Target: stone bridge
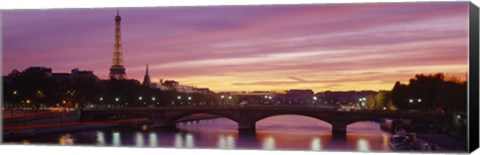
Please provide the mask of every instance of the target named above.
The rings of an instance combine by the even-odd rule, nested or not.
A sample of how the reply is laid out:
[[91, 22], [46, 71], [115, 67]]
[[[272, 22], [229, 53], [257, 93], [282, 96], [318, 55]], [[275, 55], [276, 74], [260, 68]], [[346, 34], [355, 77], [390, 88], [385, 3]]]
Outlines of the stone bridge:
[[415, 120], [425, 120], [437, 122], [444, 120], [448, 120], [448, 116], [444, 114], [438, 114], [423, 112], [388, 111], [343, 111], [296, 108], [285, 108], [281, 109], [275, 108], [186, 108], [168, 108], [164, 107], [158, 108], [143, 108], [126, 108], [104, 109], [86, 109], [81, 112], [81, 116], [82, 120], [99, 120], [114, 116], [123, 117], [131, 116], [138, 117], [147, 117], [152, 121], [155, 127], [175, 128], [178, 119], [195, 114], [210, 114], [215, 115], [229, 119], [237, 123], [239, 131], [255, 131], [256, 122], [272, 116], [285, 115], [300, 115], [318, 119], [328, 123], [332, 126], [332, 131], [333, 135], [346, 135], [346, 130], [348, 125], [356, 122], [367, 121], [373, 121], [388, 118], [399, 118]]

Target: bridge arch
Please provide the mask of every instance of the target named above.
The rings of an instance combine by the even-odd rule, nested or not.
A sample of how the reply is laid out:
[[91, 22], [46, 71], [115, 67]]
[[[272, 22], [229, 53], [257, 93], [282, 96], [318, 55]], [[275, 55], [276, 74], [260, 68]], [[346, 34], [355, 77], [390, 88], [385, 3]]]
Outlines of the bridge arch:
[[366, 121], [359, 121], [348, 124], [347, 125], [347, 131], [357, 130], [358, 131], [367, 131], [377, 130], [381, 130], [380, 123], [378, 123], [374, 121], [368, 120], [364, 120]]
[[303, 113], [298, 113], [287, 112], [283, 113], [270, 113], [257, 117], [255, 121], [257, 121], [257, 122], [262, 120], [267, 119], [271, 117], [280, 116], [288, 115], [299, 116], [311, 118], [323, 121], [328, 123], [329, 122], [325, 120], [325, 119], [313, 114]]
[[230, 115], [226, 115], [222, 113], [213, 112], [209, 111], [210, 112], [202, 111], [196, 111], [194, 112], [186, 112], [173, 115], [168, 117], [167, 121], [170, 122], [176, 122], [182, 119], [182, 118], [186, 118], [186, 117], [198, 114], [203, 114], [219, 116], [217, 117], [221, 118], [225, 118], [236, 123], [238, 123], [238, 122], [237, 118], [233, 117]]
[[320, 130], [324, 129], [330, 131], [332, 127], [332, 124], [324, 120], [317, 117], [307, 115], [293, 114], [279, 114], [275, 115], [271, 115], [266, 117], [262, 117], [262, 118], [256, 121], [256, 126], [261, 127], [266, 126], [264, 125], [269, 124], [268, 120], [270, 120], [276, 124], [280, 123], [280, 125], [285, 125], [295, 127], [302, 127], [301, 124], [296, 124], [300, 119], [303, 125], [305, 123], [310, 123], [312, 124], [308, 127], [316, 130]]
[[181, 111], [173, 112], [165, 111], [161, 112], [159, 116], [155, 119], [154, 126], [159, 127], [168, 127], [168, 128], [172, 127], [176, 127], [177, 122], [183, 118], [185, 118], [192, 115], [199, 114], [205, 114], [218, 116], [220, 118], [225, 118], [234, 122], [236, 123], [234, 124], [239, 124], [238, 117], [235, 117], [235, 115], [230, 114], [226, 112], [219, 111], [205, 110], [191, 110], [189, 111]]

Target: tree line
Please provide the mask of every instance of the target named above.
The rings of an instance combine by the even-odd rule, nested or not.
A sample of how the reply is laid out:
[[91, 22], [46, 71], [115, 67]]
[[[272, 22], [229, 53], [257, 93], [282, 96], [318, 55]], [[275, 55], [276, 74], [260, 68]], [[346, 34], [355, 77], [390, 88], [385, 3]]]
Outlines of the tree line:
[[380, 91], [367, 97], [367, 108], [377, 110], [383, 109], [386, 110], [413, 110], [434, 112], [447, 113], [465, 113], [467, 109], [467, 82], [452, 78], [448, 78], [442, 73], [437, 73], [435, 74], [418, 74], [413, 78], [410, 79], [408, 84], [403, 84], [398, 81], [395, 83], [391, 91], [386, 90]]
[[14, 70], [8, 75], [4, 77], [4, 89], [3, 94], [5, 103], [9, 107], [31, 107], [33, 108], [59, 106], [68, 107], [82, 107], [90, 104], [101, 105], [144, 106], [150, 105], [161, 106], [171, 105], [172, 101], [180, 102], [177, 96], [183, 96], [183, 100], [186, 100], [188, 95], [192, 99], [187, 102], [206, 103], [217, 103], [216, 99], [213, 95], [196, 93], [185, 93], [173, 91], [163, 91], [157, 88], [145, 87], [137, 80], [128, 79], [124, 80], [118, 80], [114, 79], [106, 80], [101, 80], [97, 78], [89, 77], [79, 77], [55, 78], [47, 71], [36, 68], [29, 68], [23, 71]]

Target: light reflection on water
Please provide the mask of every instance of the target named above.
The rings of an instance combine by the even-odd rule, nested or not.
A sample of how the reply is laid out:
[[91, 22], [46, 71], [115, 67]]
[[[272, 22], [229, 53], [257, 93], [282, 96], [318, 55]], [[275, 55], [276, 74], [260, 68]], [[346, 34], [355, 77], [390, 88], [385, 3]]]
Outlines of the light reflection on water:
[[313, 137], [315, 138], [312, 138], [310, 148], [312, 149], [310, 150], [316, 151], [320, 151], [322, 149], [321, 144], [321, 139], [317, 137]]
[[223, 135], [219, 135], [217, 145], [218, 148], [223, 149], [235, 149], [235, 138], [231, 135], [225, 135], [221, 134]]
[[186, 137], [186, 148], [193, 148], [194, 146], [194, 139], [192, 134], [191, 133], [187, 133], [185, 137]]
[[265, 138], [264, 137], [262, 145], [262, 149], [269, 150], [274, 150], [275, 148], [275, 139], [273, 137], [269, 136]]
[[135, 135], [135, 146], [139, 147], [143, 147], [144, 145], [144, 143], [143, 134], [139, 132], [136, 132]]
[[155, 132], [151, 132], [149, 135], [149, 143], [150, 145], [148, 146], [153, 147], [158, 147], [158, 145], [157, 134]]
[[97, 140], [97, 145], [105, 145], [105, 137], [103, 132], [99, 131], [96, 132]]
[[363, 139], [359, 139], [357, 142], [358, 151], [360, 151], [365, 152], [370, 151], [370, 147], [368, 141], [366, 141], [366, 140], [362, 138]]
[[382, 133], [383, 141], [383, 148], [384, 150], [388, 150], [390, 148], [389, 145], [390, 135], [385, 133]]
[[[168, 131], [150, 128], [143, 126], [128, 128], [93, 130], [74, 133], [70, 133], [76, 138], [75, 144], [85, 145], [116, 146], [156, 147], [195, 148], [245, 149], [287, 150], [311, 150], [315, 151], [326, 150], [370, 151], [389, 151], [388, 142], [390, 138], [390, 134], [380, 130], [379, 125], [371, 122], [362, 122], [349, 125], [346, 139], [338, 141], [331, 137], [331, 126], [324, 122], [311, 118], [299, 116], [276, 116], [257, 122], [257, 132], [245, 134], [237, 131], [237, 123], [224, 118], [182, 123], [177, 123], [178, 131]], [[58, 139], [58, 135], [46, 135], [44, 136], [37, 136], [28, 140], [34, 143], [51, 143]]]
[[115, 132], [111, 133], [113, 134], [112, 145], [115, 146], [121, 146], [121, 141], [120, 132], [113, 131]]
[[176, 133], [175, 135], [175, 139], [174, 144], [176, 148], [182, 148], [183, 146], [183, 142], [182, 138], [181, 133]]
[[235, 140], [233, 136], [229, 135], [225, 138], [227, 138], [227, 149], [234, 149], [235, 147]]

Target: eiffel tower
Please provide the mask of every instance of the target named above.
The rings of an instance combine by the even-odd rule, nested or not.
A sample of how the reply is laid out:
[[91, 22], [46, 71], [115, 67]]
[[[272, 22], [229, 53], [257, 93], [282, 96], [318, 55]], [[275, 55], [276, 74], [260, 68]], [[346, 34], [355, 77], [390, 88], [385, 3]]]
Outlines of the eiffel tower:
[[117, 14], [115, 18], [115, 39], [113, 55], [112, 65], [110, 69], [110, 74], [109, 74], [111, 79], [125, 79], [126, 77], [126, 73], [125, 68], [123, 62], [122, 49], [121, 34], [121, 30], [120, 26], [121, 18], [119, 14], [119, 12], [117, 9]]

